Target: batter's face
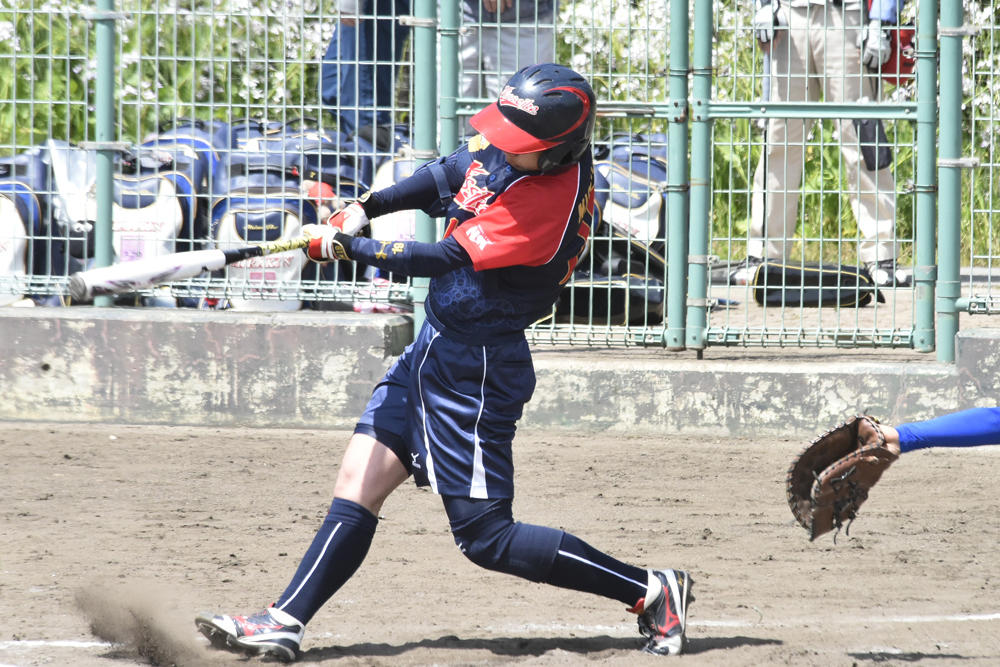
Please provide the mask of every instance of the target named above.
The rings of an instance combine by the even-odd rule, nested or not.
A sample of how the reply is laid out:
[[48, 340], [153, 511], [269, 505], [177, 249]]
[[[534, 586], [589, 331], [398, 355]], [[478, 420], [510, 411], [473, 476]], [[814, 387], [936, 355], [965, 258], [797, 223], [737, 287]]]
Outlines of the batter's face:
[[517, 154], [504, 152], [506, 160], [511, 166], [520, 171], [538, 171], [539, 167], [539, 158], [544, 151], [531, 152], [533, 153]]

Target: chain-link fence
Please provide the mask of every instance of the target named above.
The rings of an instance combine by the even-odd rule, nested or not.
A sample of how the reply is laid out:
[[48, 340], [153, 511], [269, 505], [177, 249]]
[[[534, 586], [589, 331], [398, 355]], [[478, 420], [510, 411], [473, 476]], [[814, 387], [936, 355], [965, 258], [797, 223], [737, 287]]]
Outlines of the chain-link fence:
[[[997, 178], [994, 151], [998, 18], [996, 3], [903, 2], [896, 17], [873, 26], [865, 3], [784, 1], [764, 43], [757, 3], [609, 0], [603, 2], [522, 0], [499, 16], [480, 0], [390, 0], [262, 2], [104, 0], [85, 6], [30, 0], [6, 0], [0, 8], [0, 60], [9, 74], [0, 83], [0, 238], [0, 299], [8, 303], [64, 304], [66, 277], [86, 266], [204, 247], [223, 247], [286, 238], [370, 187], [382, 187], [404, 177], [424, 160], [453, 149], [471, 133], [467, 121], [519, 65], [555, 58], [590, 78], [600, 103], [594, 149], [599, 211], [588, 252], [548, 318], [530, 329], [533, 342], [605, 346], [660, 345], [675, 349], [726, 345], [863, 346], [941, 349], [934, 336], [955, 329], [959, 312], [994, 314], [998, 308], [992, 289]], [[291, 253], [247, 261], [212, 274], [119, 298], [116, 304], [270, 310], [306, 308], [405, 311], [420, 300], [421, 283], [347, 263], [319, 266]], [[372, 234], [389, 239], [433, 239], [443, 226], [407, 213], [376, 220]], [[865, 48], [892, 59], [879, 76], [864, 64]], [[111, 180], [110, 200], [101, 205], [99, 183]]]

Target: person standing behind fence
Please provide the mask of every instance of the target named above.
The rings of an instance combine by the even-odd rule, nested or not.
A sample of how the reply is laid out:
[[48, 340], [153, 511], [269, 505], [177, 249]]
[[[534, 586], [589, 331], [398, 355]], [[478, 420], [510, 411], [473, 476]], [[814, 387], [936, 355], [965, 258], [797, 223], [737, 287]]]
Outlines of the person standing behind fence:
[[[462, 0], [462, 24], [459, 40], [459, 52], [461, 72], [460, 96], [467, 98], [494, 98], [500, 94], [500, 85], [521, 68], [534, 63], [555, 61], [555, 30], [556, 0]], [[465, 135], [472, 136], [476, 132], [466, 120]]]
[[338, 7], [340, 19], [322, 61], [321, 72], [321, 95], [323, 103], [338, 117], [341, 130], [349, 134], [356, 134], [371, 141], [382, 151], [391, 148], [396, 71], [394, 66], [401, 61], [410, 29], [399, 23], [398, 17], [411, 14], [411, 0], [339, 0]]
[[[770, 100], [782, 102], [818, 101], [821, 95], [826, 102], [872, 102], [871, 77], [890, 56], [890, 41], [883, 25], [896, 24], [903, 0], [874, 0], [869, 19], [868, 0], [758, 0], [753, 21], [754, 36], [768, 55]], [[809, 118], [772, 118], [767, 122], [764, 149], [754, 175], [747, 257], [728, 275], [730, 284], [746, 284], [763, 259], [785, 259], [798, 219], [799, 188], [802, 180], [806, 137], [813, 122]], [[906, 287], [911, 278], [896, 267], [898, 250], [895, 240], [895, 183], [891, 168], [891, 156], [883, 148], [881, 161], [870, 145], [861, 150], [858, 127], [880, 129], [878, 121], [837, 120], [837, 125], [847, 180], [844, 187], [862, 238], [858, 250], [858, 259], [866, 264], [877, 285], [887, 287]]]

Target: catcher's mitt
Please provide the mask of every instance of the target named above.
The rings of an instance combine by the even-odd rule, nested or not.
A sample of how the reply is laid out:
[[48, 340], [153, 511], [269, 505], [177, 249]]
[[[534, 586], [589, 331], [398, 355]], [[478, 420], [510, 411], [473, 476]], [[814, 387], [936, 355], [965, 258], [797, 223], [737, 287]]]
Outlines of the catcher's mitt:
[[877, 483], [883, 473], [899, 456], [886, 448], [886, 441], [876, 418], [858, 415], [817, 438], [795, 458], [787, 473], [786, 488], [788, 503], [795, 518], [809, 532], [811, 541], [834, 528], [838, 530], [847, 522], [848, 529], [862, 503], [867, 499], [869, 489]]

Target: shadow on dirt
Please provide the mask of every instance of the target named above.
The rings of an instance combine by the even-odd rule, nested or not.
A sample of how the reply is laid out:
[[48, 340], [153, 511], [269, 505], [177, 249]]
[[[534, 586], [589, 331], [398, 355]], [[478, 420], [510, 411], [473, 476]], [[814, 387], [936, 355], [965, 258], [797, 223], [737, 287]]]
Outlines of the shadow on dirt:
[[423, 649], [472, 651], [479, 650], [492, 654], [515, 657], [536, 656], [559, 650], [571, 653], [599, 653], [605, 651], [624, 651], [637, 650], [641, 645], [640, 637], [612, 637], [608, 636], [535, 638], [507, 637], [483, 639], [475, 638], [462, 639], [454, 635], [447, 635], [434, 639], [425, 639], [418, 642], [409, 642], [396, 645], [384, 643], [360, 643], [351, 645], [309, 649], [300, 655], [300, 661], [321, 661], [338, 657], [388, 657], [402, 655]]
[[926, 660], [938, 659], [959, 661], [960, 660], [973, 660], [979, 658], [954, 654], [930, 654], [919, 652], [899, 652], [873, 651], [870, 652], [860, 652], [848, 653], [847, 655], [856, 660], [875, 663], [889, 663], [910, 662], [917, 663]]
[[[360, 643], [351, 645], [309, 649], [300, 655], [300, 661], [320, 662], [341, 657], [388, 657], [405, 655], [423, 649], [432, 650], [483, 651], [490, 654], [513, 657], [541, 656], [558, 651], [574, 654], [588, 654], [591, 659], [604, 652], [618, 652], [629, 653], [640, 649], [643, 641], [638, 637], [614, 637], [608, 636], [578, 637], [524, 638], [507, 637], [484, 639], [471, 638], [463, 639], [453, 635], [448, 635], [433, 639], [428, 639], [395, 645], [384, 643]], [[737, 647], [782, 644], [780, 640], [736, 636], [732, 637], [688, 638], [685, 650], [686, 655]]]

